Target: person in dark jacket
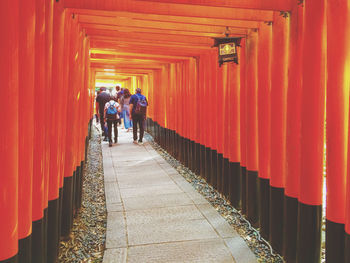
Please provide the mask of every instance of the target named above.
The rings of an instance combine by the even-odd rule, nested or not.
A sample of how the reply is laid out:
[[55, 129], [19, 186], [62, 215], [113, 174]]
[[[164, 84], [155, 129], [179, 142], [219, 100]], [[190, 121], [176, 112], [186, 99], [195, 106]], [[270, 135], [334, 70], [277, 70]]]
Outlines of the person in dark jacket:
[[[136, 90], [136, 94], [132, 95], [129, 102], [130, 112], [133, 123], [133, 137], [134, 143], [138, 143], [140, 145], [144, 144], [143, 143], [144, 127], [144, 122], [146, 119], [146, 111], [148, 104], [147, 100], [145, 96], [141, 94], [141, 90], [142, 89], [138, 88]], [[139, 126], [139, 138], [138, 140], [137, 132]]]
[[105, 87], [101, 87], [100, 90], [101, 92], [97, 95], [96, 100], [96, 107], [97, 113], [100, 117], [100, 122], [102, 133], [102, 134], [105, 138], [104, 137], [104, 141], [106, 141], [108, 140], [107, 135], [107, 131], [105, 127], [104, 116], [104, 111], [105, 105], [109, 100], [110, 102], [110, 94], [108, 93], [107, 92]]

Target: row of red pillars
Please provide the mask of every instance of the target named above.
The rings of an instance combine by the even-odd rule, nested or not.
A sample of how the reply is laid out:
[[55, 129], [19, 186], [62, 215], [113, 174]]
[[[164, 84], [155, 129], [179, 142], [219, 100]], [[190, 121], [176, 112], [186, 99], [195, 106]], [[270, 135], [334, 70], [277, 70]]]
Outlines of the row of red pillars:
[[81, 180], [85, 158], [89, 123], [92, 115], [93, 93], [90, 88], [92, 81], [89, 71], [89, 41], [83, 30], [79, 27], [74, 15], [63, 8], [62, 1], [29, 0], [23, 1], [3, 1], [0, 10], [0, 33], [2, 37], [0, 43], [1, 56], [0, 65], [0, 78], [2, 83], [0, 108], [3, 113], [0, 149], [1, 170], [0, 177], [0, 262], [56, 262], [60, 236], [68, 239], [72, 224], [73, 213], [81, 206]]
[[258, 29], [248, 31], [247, 37], [242, 39], [239, 55], [239, 65], [229, 64], [218, 67], [216, 50], [206, 52], [201, 55], [169, 66], [154, 72], [155, 83], [148, 92], [150, 103], [148, 130], [155, 136], [156, 140], [177, 158], [201, 176], [229, 200], [233, 206], [240, 209], [255, 227], [259, 227], [262, 235], [287, 262], [320, 262], [321, 251], [323, 190], [324, 172], [326, 166], [327, 190], [326, 220], [326, 262], [349, 262], [350, 241], [350, 190], [348, 145], [350, 69], [349, 31], [350, 5], [348, 0], [328, 1], [309, 0], [303, 4], [295, 0], [292, 12], [275, 12], [273, 21], [261, 23]]

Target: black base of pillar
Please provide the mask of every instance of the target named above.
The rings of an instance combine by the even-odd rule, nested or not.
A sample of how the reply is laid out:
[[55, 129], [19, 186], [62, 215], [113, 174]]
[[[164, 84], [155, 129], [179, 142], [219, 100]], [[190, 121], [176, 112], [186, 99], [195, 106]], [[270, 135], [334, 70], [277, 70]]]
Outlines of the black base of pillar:
[[44, 216], [43, 220], [44, 226], [44, 259], [46, 263], [47, 261], [47, 248], [48, 232], [48, 208], [45, 208], [44, 211]]
[[179, 154], [178, 152], [179, 157], [178, 159], [182, 165], [183, 163], [184, 165], [184, 139], [180, 134], [178, 138], [179, 146]]
[[177, 150], [177, 135], [175, 131], [173, 131], [172, 134], [172, 155], [175, 159], [176, 158]]
[[178, 160], [179, 160], [180, 157], [179, 156], [180, 147], [179, 144], [179, 137], [178, 133], [175, 133], [174, 138], [174, 158]]
[[336, 223], [329, 220], [326, 220], [326, 262], [345, 262], [347, 261], [344, 261], [345, 251], [344, 252], [345, 245], [345, 225], [343, 224]]
[[299, 202], [298, 209], [298, 222], [297, 245], [297, 263], [320, 263], [321, 232], [322, 214], [322, 205], [307, 205]]
[[75, 207], [76, 211], [75, 215], [77, 215], [78, 212], [81, 207], [82, 197], [83, 179], [83, 175], [84, 163], [82, 160], [80, 166], [77, 167], [76, 172], [76, 180], [75, 203]]
[[80, 193], [78, 197], [78, 201], [77, 206], [78, 204], [78, 209], [80, 209], [82, 204], [83, 185], [84, 178], [84, 174], [85, 162], [83, 161], [81, 161], [80, 170], [80, 186], [79, 193]]
[[73, 173], [73, 183], [72, 200], [72, 212], [73, 218], [74, 218], [76, 211], [76, 206], [75, 199], [77, 184], [77, 168]]
[[283, 255], [287, 262], [296, 262], [296, 256], [297, 236], [297, 232], [298, 210], [298, 199], [296, 198], [290, 197], [286, 195], [284, 201], [284, 221], [283, 225], [284, 231], [283, 229], [284, 235], [283, 240]]
[[199, 143], [195, 143], [195, 170], [195, 174], [200, 175], [200, 171], [201, 157], [201, 145]]
[[58, 234], [60, 240], [61, 233], [62, 217], [63, 201], [63, 188], [60, 188], [59, 191], [59, 206], [58, 223]]
[[79, 206], [80, 184], [81, 180], [81, 176], [80, 172], [81, 172], [80, 166], [77, 166], [75, 171], [75, 175], [74, 192], [74, 216], [76, 216], [78, 212]]
[[241, 210], [243, 214], [246, 214], [247, 212], [247, 190], [246, 192], [247, 186], [247, 172], [246, 167], [241, 167], [241, 201], [242, 199], [241, 206], [242, 210]]
[[223, 173], [222, 171], [223, 177], [223, 194], [228, 200], [229, 198], [229, 183], [230, 167], [230, 163], [228, 158], [223, 158]]
[[217, 155], [217, 151], [215, 150], [211, 150], [211, 166], [210, 179], [210, 183], [216, 190], [217, 188], [217, 165], [218, 167], [217, 159], [218, 161]]
[[61, 231], [61, 235], [62, 239], [67, 240], [69, 239], [69, 235], [73, 224], [73, 191], [74, 177], [72, 176], [70, 177], [65, 177], [64, 180], [63, 195], [62, 210]]
[[189, 138], [188, 141], [188, 166], [191, 171], [194, 172], [195, 155], [194, 154], [194, 141], [190, 140]]
[[229, 166], [229, 199], [231, 203], [231, 205], [237, 209], [241, 209], [241, 197], [242, 193], [241, 180], [241, 168], [240, 163], [232, 162], [230, 162]]
[[31, 250], [32, 258], [32, 262], [38, 263], [42, 263], [46, 262], [45, 257], [45, 251], [44, 253], [45, 247], [45, 229], [44, 231], [45, 225], [43, 217], [42, 219], [32, 222], [32, 252]]
[[270, 237], [269, 239], [272, 246], [279, 254], [282, 254], [283, 244], [283, 215], [284, 209], [283, 211], [284, 203], [284, 188], [282, 188], [274, 187], [270, 186]]
[[217, 188], [219, 192], [219, 193], [223, 194], [223, 154], [221, 153], [217, 153], [217, 168], [216, 172], [217, 178], [217, 183], [216, 181]]
[[[32, 255], [32, 235], [30, 235], [27, 237], [19, 240], [18, 245], [18, 261], [20, 262], [27, 263], [31, 263]], [[0, 262], [2, 262], [1, 260]]]
[[258, 182], [257, 184], [258, 172], [256, 171], [251, 171], [247, 170], [247, 217], [250, 222], [253, 226], [257, 227], [259, 222], [258, 197]]
[[345, 234], [345, 257], [344, 255], [345, 261], [343, 262], [350, 262], [350, 234], [346, 233]]
[[188, 169], [189, 167], [189, 157], [190, 159], [189, 150], [189, 146], [190, 148], [189, 143], [190, 143], [189, 140], [190, 139], [184, 138], [184, 147], [185, 145], [184, 150], [185, 150], [184, 153], [184, 164]]
[[210, 185], [211, 179], [211, 149], [209, 147], [205, 147], [205, 179]]
[[200, 169], [199, 173], [202, 178], [205, 179], [205, 154], [206, 154], [205, 150], [205, 146], [200, 144], [199, 162], [199, 169]]
[[5, 260], [0, 260], [0, 263], [18, 263], [19, 262], [18, 259], [18, 255], [15, 256]]
[[270, 239], [269, 238], [269, 223], [270, 203], [270, 184], [269, 186], [270, 181], [269, 179], [259, 178], [258, 177], [259, 191], [259, 207], [260, 227], [260, 233], [262, 237], [266, 240]]
[[50, 262], [55, 263], [57, 260], [58, 253], [59, 247], [59, 226], [58, 228], [59, 220], [59, 199], [57, 199], [49, 201], [48, 208], [48, 230], [47, 251], [47, 262]]

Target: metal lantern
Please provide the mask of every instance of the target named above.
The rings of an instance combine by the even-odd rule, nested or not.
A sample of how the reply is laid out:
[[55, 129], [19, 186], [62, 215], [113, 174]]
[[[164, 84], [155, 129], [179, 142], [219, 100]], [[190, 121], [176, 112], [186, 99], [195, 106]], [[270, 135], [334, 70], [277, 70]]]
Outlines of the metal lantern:
[[218, 38], [214, 38], [214, 47], [218, 47], [218, 58], [219, 66], [226, 62], [234, 62], [238, 65], [238, 61], [237, 46], [240, 46], [241, 38], [239, 37], [229, 37], [225, 36], [227, 37]]

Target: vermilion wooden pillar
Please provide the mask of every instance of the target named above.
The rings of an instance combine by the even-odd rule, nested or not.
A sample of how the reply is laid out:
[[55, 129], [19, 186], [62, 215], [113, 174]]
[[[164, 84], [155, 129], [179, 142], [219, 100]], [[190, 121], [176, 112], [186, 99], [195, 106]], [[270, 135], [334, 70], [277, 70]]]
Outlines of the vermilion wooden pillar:
[[19, 63], [18, 71], [19, 87], [21, 87], [21, 93], [19, 97], [19, 105], [22, 105], [26, 110], [20, 111], [18, 116], [19, 120], [18, 124], [20, 135], [18, 139], [19, 147], [19, 153], [18, 174], [19, 178], [18, 185], [18, 227], [19, 249], [18, 253], [20, 262], [31, 262], [31, 245], [32, 223], [32, 191], [33, 169], [33, 147], [34, 129], [33, 125], [34, 121], [34, 73], [35, 69], [34, 65], [35, 39], [35, 0], [24, 2], [19, 11], [19, 20], [20, 24], [19, 31]]
[[327, 262], [344, 262], [344, 240], [345, 234], [344, 230], [345, 218], [346, 193], [347, 159], [348, 150], [346, 143], [348, 139], [349, 97], [350, 71], [350, 34], [349, 30], [350, 26], [350, 2], [346, 0], [331, 1], [327, 0], [327, 75], [328, 79], [327, 86], [327, 103], [326, 107], [327, 111], [326, 119], [327, 153], [327, 195], [326, 228], [326, 258]]
[[19, 33], [19, 3], [16, 1], [6, 1], [1, 5], [0, 12], [0, 33], [2, 37], [0, 44], [0, 50], [3, 52], [0, 60], [0, 77], [2, 84], [2, 91], [0, 108], [3, 113], [3, 123], [7, 125], [0, 130], [0, 161], [2, 170], [0, 174], [0, 210], [2, 214], [0, 218], [0, 262], [17, 262], [18, 244], [18, 145], [18, 100], [19, 96], [18, 89], [18, 73]]
[[52, 85], [50, 115], [51, 126], [49, 133], [51, 141], [50, 154], [49, 190], [48, 195], [48, 246], [47, 250], [48, 256], [48, 262], [54, 262], [57, 260], [59, 245], [59, 193], [61, 173], [62, 171], [60, 168], [62, 161], [61, 153], [62, 149], [60, 146], [62, 143], [62, 126], [63, 120], [62, 109], [63, 85], [64, 41], [64, 11], [62, 2], [54, 2], [53, 19], [52, 67]]
[[325, 100], [324, 51], [324, 9], [325, 5], [323, 0], [307, 0], [305, 4], [302, 65], [303, 71], [302, 79], [301, 140], [301, 164], [298, 218], [297, 253], [297, 262], [306, 262], [315, 263], [320, 261], [321, 224], [322, 204], [323, 161], [324, 147], [324, 121], [325, 109], [324, 104]]
[[280, 253], [282, 252], [283, 238], [283, 224], [285, 172], [286, 138], [286, 109], [287, 103], [286, 99], [288, 84], [287, 74], [288, 72], [288, 48], [289, 26], [289, 18], [284, 16], [278, 12], [274, 12], [272, 43], [272, 59], [271, 100], [271, 149], [270, 170], [271, 168], [270, 181], [270, 240], [274, 248]]
[[[210, 182], [213, 187], [217, 190], [217, 168], [218, 164], [217, 159], [217, 141], [216, 122], [218, 117], [217, 112], [217, 107], [213, 107], [211, 111], [211, 117], [209, 121], [208, 121], [210, 133], [209, 141], [209, 145], [211, 149], [211, 163]], [[218, 71], [217, 54], [216, 50], [212, 50], [214, 51], [210, 51], [209, 62], [209, 80], [208, 78], [209, 84], [209, 95], [212, 101], [217, 101], [217, 85]]]
[[77, 41], [78, 30], [77, 25], [76, 18], [72, 13], [67, 13], [68, 18], [70, 21], [70, 28], [68, 32], [70, 41], [69, 40], [70, 49], [65, 51], [70, 53], [69, 54], [68, 62], [69, 66], [67, 97], [66, 122], [66, 136], [65, 140], [66, 148], [64, 175], [64, 179], [62, 211], [61, 231], [61, 235], [64, 239], [68, 239], [73, 222], [73, 208], [74, 194], [73, 189], [75, 176], [74, 173], [76, 162], [75, 149], [76, 145], [75, 136], [77, 136], [76, 131], [77, 127], [74, 124], [76, 120], [76, 107], [75, 103], [78, 92], [78, 84], [76, 80], [77, 76], [77, 66], [76, 64], [78, 48]]
[[199, 74], [198, 86], [200, 93], [204, 98], [203, 99], [204, 103], [200, 103], [199, 106], [199, 119], [198, 128], [200, 147], [201, 148], [200, 153], [200, 158], [201, 162], [200, 169], [200, 174], [202, 178], [207, 179], [207, 174], [206, 169], [207, 165], [206, 160], [206, 144], [205, 137], [206, 129], [201, 128], [205, 125], [204, 111], [203, 113], [204, 108], [203, 104], [205, 103], [205, 93], [206, 95], [204, 76], [205, 78], [204, 68], [205, 70], [205, 66], [203, 56], [202, 54], [198, 59], [198, 76]]
[[225, 75], [224, 77], [225, 67], [227, 73], [227, 65], [223, 65], [217, 69], [216, 98], [216, 107], [214, 107], [216, 110], [215, 126], [216, 136], [217, 159], [217, 171], [216, 169], [217, 178], [216, 182], [217, 186], [217, 190], [223, 195], [223, 177], [222, 173], [223, 169], [223, 138], [224, 124], [223, 119], [225, 118], [223, 115], [224, 102], [225, 98], [223, 91], [224, 91], [224, 82]]
[[229, 64], [223, 64], [223, 83], [222, 100], [218, 102], [222, 104], [222, 132], [221, 130], [222, 138], [222, 142], [221, 140], [223, 157], [222, 164], [222, 193], [228, 200], [229, 196], [229, 176], [230, 178], [229, 169], [229, 165], [230, 143], [230, 127], [231, 113], [229, 109]]
[[59, 238], [61, 235], [62, 222], [63, 208], [63, 195], [64, 179], [66, 174], [67, 146], [66, 142], [67, 132], [67, 111], [69, 87], [69, 76], [70, 66], [69, 62], [70, 56], [70, 38], [71, 22], [72, 20], [69, 11], [64, 11], [64, 43], [63, 66], [63, 73], [62, 95], [62, 99], [60, 105], [60, 109], [62, 117], [61, 136], [62, 136], [59, 150], [61, 163], [59, 169], [60, 169], [59, 190], [59, 209], [58, 228]]
[[240, 73], [242, 60], [241, 56], [241, 52], [242, 48], [239, 48], [238, 51], [239, 61], [238, 65], [233, 63], [228, 65], [228, 88], [227, 86], [228, 106], [227, 104], [229, 115], [229, 137], [228, 139], [230, 143], [228, 143], [229, 149], [228, 148], [229, 160], [229, 199], [232, 205], [237, 209], [239, 209], [241, 204], [241, 164], [240, 166], [241, 158], [241, 144], [240, 129], [241, 125], [240, 120]]
[[258, 71], [257, 63], [258, 55], [258, 33], [255, 29], [249, 31], [246, 46], [246, 70], [247, 74], [246, 79], [246, 114], [247, 122], [246, 120], [247, 155], [246, 163], [247, 173], [247, 184], [246, 188], [247, 194], [247, 217], [253, 225], [257, 225], [259, 220], [258, 213], [258, 195], [257, 191], [258, 163], [258, 120], [257, 116], [258, 98], [258, 81], [257, 83]]
[[301, 102], [302, 66], [302, 44], [303, 22], [303, 16], [304, 8], [296, 3], [295, 2], [291, 15], [290, 40], [289, 69], [289, 75], [287, 99], [287, 115], [286, 138], [286, 169], [284, 211], [284, 221], [283, 225], [284, 229], [283, 254], [284, 258], [289, 262], [295, 262], [296, 258], [297, 232], [298, 208], [298, 204], [300, 172], [300, 158], [301, 152], [300, 148], [301, 116]]
[[[45, 102], [45, 106], [46, 110], [51, 104], [52, 82], [52, 54], [53, 24], [53, 0], [46, 0], [45, 3], [45, 47], [46, 45], [45, 51], [46, 55], [45, 62], [46, 63], [45, 70], [45, 93], [46, 97]], [[51, 140], [52, 138], [49, 133], [51, 129], [51, 119], [52, 117], [50, 111], [45, 110], [45, 123], [43, 126], [45, 129], [45, 145], [45, 151], [44, 155], [45, 160], [44, 177], [45, 182], [44, 191], [44, 201], [43, 205], [44, 209], [44, 220], [45, 234], [44, 238], [45, 242], [44, 247], [44, 257], [47, 261], [47, 249], [49, 241], [47, 237], [48, 233], [48, 196], [49, 188], [50, 166], [50, 154]]]
[[45, 199], [45, 192], [46, 152], [45, 148], [46, 138], [46, 98], [46, 51], [45, 11], [45, 0], [36, 0], [36, 19], [35, 42], [35, 82], [34, 133], [34, 143], [33, 184], [33, 207], [32, 214], [33, 220], [32, 247], [32, 262], [46, 262], [45, 254], [46, 255], [45, 247], [46, 243], [46, 227], [44, 219]]
[[247, 201], [246, 194], [246, 168], [247, 152], [247, 148], [246, 113], [247, 112], [246, 105], [246, 95], [247, 91], [246, 86], [246, 57], [246, 39], [242, 37], [241, 44], [242, 47], [240, 63], [241, 66], [240, 77], [240, 126], [241, 160], [241, 205], [242, 213], [246, 215], [246, 199]]
[[271, 121], [270, 123], [271, 116], [270, 107], [271, 77], [271, 59], [272, 37], [272, 24], [265, 23], [261, 23], [259, 28], [258, 57], [258, 120], [259, 164], [259, 176], [258, 180], [259, 192], [259, 208], [260, 232], [263, 237], [268, 240], [269, 236], [269, 218], [270, 196], [269, 198], [270, 190], [270, 137]]

